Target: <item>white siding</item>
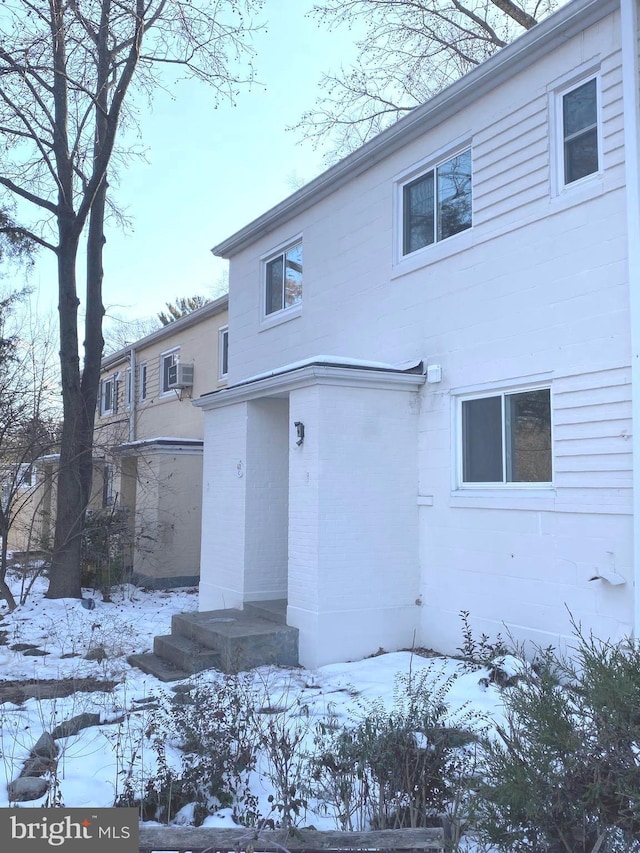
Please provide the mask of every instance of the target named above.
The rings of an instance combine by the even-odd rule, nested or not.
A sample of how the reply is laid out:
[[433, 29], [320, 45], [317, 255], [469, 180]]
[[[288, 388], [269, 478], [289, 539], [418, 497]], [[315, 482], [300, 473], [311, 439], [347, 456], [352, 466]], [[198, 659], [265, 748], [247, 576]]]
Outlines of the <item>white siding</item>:
[[[396, 363], [418, 359], [442, 366], [442, 380], [421, 390], [415, 480], [416, 504], [401, 507], [407, 516], [418, 511], [421, 643], [452, 652], [460, 642], [458, 611], [471, 610], [473, 624], [493, 635], [506, 623], [515, 635], [550, 642], [571, 632], [570, 614], [604, 636], [618, 637], [630, 628], [632, 578], [630, 345], [619, 14], [612, 14], [423, 135], [285, 224], [281, 223], [231, 260], [230, 326], [234, 331], [229, 383], [311, 356], [326, 354]], [[526, 387], [529, 382], [552, 388], [554, 481], [550, 489], [461, 489], [456, 482], [457, 438], [454, 413], [458, 394], [495, 387]], [[442, 152], [470, 143], [473, 150], [474, 227], [402, 260], [394, 246], [395, 183], [417, 165]], [[602, 97], [602, 173], [560, 191], [556, 181], [555, 97], [583, 74], [599, 74]], [[260, 255], [301, 232], [304, 246], [303, 296], [300, 316], [268, 329], [259, 328]], [[319, 479], [308, 492], [310, 512], [323, 519], [337, 493], [336, 482]], [[315, 632], [323, 614], [336, 613], [335, 601], [291, 578], [289, 592], [317, 605]], [[304, 491], [299, 471], [291, 471], [290, 530], [302, 511], [293, 497]], [[616, 587], [591, 579], [600, 570], [616, 570], [627, 582]], [[318, 553], [332, 546], [319, 525], [312, 538]], [[321, 409], [311, 409], [311, 427], [330, 431]], [[346, 540], [356, 510], [340, 503]], [[289, 540], [290, 555], [309, 556], [302, 541]], [[349, 470], [349, 448], [336, 441], [345, 472]], [[359, 576], [364, 600], [371, 589], [385, 590]], [[353, 562], [368, 551], [354, 548], [347, 553]], [[350, 482], [337, 484], [350, 496]], [[393, 528], [392, 513], [381, 529]], [[334, 458], [331, 471], [342, 470]]]

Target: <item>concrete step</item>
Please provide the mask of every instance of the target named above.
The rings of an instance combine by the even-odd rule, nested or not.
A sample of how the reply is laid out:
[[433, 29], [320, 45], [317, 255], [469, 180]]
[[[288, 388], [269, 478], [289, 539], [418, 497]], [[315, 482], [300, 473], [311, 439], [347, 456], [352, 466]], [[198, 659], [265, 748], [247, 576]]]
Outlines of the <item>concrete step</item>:
[[171, 682], [186, 679], [192, 674], [177, 667], [173, 664], [166, 660], [161, 658], [153, 653], [140, 654], [130, 655], [127, 659], [130, 665], [136, 667], [146, 673], [154, 676], [164, 682]]
[[244, 607], [245, 612], [274, 622], [282, 625], [286, 625], [287, 607], [287, 599], [277, 599], [273, 600], [250, 602], [245, 602]]
[[176, 634], [158, 636], [154, 637], [154, 651], [155, 655], [169, 662], [181, 670], [194, 673], [214, 668], [220, 668], [221, 662], [219, 653], [210, 648], [204, 647], [187, 637]]
[[235, 672], [267, 664], [298, 666], [298, 630], [252, 614], [249, 610], [237, 610], [229, 609], [173, 615], [172, 620], [172, 635], [185, 637], [219, 653], [221, 669], [226, 672]]

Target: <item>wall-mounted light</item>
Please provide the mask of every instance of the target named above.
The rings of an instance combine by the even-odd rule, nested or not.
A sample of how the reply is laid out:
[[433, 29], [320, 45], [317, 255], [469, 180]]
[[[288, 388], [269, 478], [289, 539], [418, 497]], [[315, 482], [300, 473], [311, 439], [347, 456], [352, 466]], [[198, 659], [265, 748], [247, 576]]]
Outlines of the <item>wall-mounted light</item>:
[[297, 438], [296, 442], [297, 446], [301, 446], [304, 440], [305, 430], [304, 423], [300, 421], [296, 421], [294, 424], [296, 430]]

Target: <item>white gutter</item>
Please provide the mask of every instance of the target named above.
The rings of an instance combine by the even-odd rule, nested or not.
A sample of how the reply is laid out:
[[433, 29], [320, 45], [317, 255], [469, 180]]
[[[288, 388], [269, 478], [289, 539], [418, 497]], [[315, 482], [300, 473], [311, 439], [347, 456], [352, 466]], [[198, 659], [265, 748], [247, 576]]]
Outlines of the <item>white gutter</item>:
[[633, 569], [634, 579], [633, 616], [633, 632], [636, 639], [640, 634], [640, 169], [640, 109], [638, 97], [638, 88], [640, 81], [638, 57], [638, 9], [637, 0], [620, 0], [623, 86], [625, 158], [626, 182], [626, 203], [628, 270], [630, 313], [632, 400], [633, 511]]

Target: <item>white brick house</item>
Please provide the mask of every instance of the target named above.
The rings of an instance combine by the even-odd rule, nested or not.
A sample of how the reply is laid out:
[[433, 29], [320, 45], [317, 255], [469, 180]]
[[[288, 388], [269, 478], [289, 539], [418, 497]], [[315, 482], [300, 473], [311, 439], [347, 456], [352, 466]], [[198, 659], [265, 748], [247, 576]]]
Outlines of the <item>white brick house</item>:
[[634, 0], [574, 0], [504, 50], [213, 250], [230, 261], [228, 387], [194, 401], [205, 413], [204, 491], [200, 608], [242, 607], [245, 602], [287, 598], [287, 621], [300, 630], [300, 661], [308, 667], [417, 643], [452, 652], [460, 643], [459, 611], [469, 610], [474, 627], [494, 636], [500, 630], [547, 645], [571, 634], [571, 616], [601, 636], [615, 638], [639, 629], [640, 547], [632, 534], [640, 487], [632, 421], [639, 401], [640, 251], [638, 168], [638, 3]]

